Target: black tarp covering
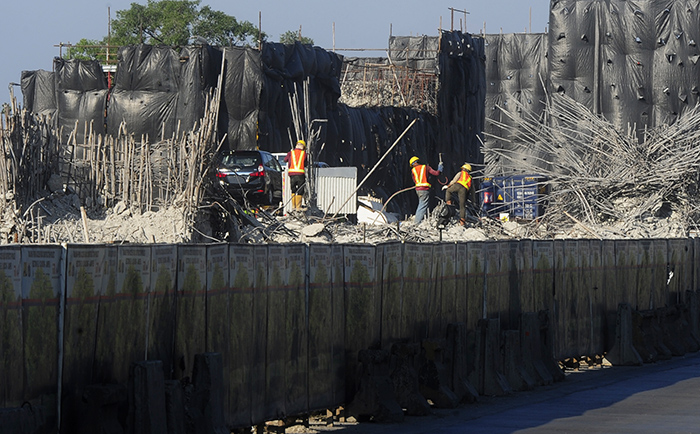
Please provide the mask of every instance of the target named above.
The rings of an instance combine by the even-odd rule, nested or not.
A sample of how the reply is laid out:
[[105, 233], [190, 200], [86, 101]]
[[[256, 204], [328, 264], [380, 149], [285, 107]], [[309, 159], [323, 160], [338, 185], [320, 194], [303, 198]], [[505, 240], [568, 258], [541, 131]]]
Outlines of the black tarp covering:
[[423, 35], [421, 36], [397, 37], [393, 36], [389, 38], [389, 49], [388, 51], [392, 64], [418, 70], [438, 73], [438, 53], [440, 38]]
[[564, 92], [606, 118], [622, 130], [635, 126], [641, 140], [644, 128], [672, 123], [680, 113], [698, 103], [698, 61], [700, 54], [697, 44], [700, 33], [698, 0], [646, 0], [642, 1], [606, 0], [592, 1], [552, 0], [550, 10], [550, 45], [549, 62], [551, 74], [551, 91]]
[[220, 56], [208, 46], [183, 47], [180, 51], [165, 46], [137, 45], [121, 48], [118, 54], [118, 65], [107, 111], [107, 133], [116, 136], [123, 121], [127, 123], [127, 131], [137, 138], [148, 136], [150, 142], [155, 142], [163, 138], [171, 138], [174, 134], [191, 130], [204, 114], [204, 105], [207, 93], [215, 84], [219, 72]]
[[221, 147], [231, 149], [255, 149], [257, 145], [256, 139], [260, 106], [260, 97], [263, 81], [262, 64], [260, 52], [249, 48], [229, 47], [224, 49], [225, 57], [224, 85], [219, 122], [219, 131], [227, 133], [226, 145]]
[[[514, 124], [510, 116], [517, 118], [530, 116], [532, 112], [539, 114], [543, 113], [545, 97], [543, 84], [547, 77], [548, 66], [547, 59], [548, 34], [498, 34], [496, 35], [486, 35], [486, 83], [487, 91], [485, 108], [487, 120], [510, 126]], [[517, 160], [541, 157], [529, 149], [525, 149], [517, 145], [518, 140], [507, 131], [498, 127], [492, 122], [487, 121], [485, 128], [487, 134], [484, 144], [485, 148], [508, 149]], [[500, 161], [485, 161], [489, 167], [499, 167]], [[505, 140], [494, 139], [494, 135]]]
[[23, 96], [23, 104], [25, 109], [32, 113], [52, 116], [56, 111], [55, 78], [53, 72], [42, 70], [34, 71], [22, 71], [21, 76], [21, 89]]
[[296, 95], [301, 112], [305, 107], [304, 82], [308, 82], [309, 108], [309, 119], [303, 119], [302, 134], [314, 119], [327, 120], [326, 128], [333, 138], [337, 129], [336, 120], [328, 114], [337, 109], [337, 101], [340, 96], [339, 78], [342, 64], [342, 56], [327, 51], [321, 48], [296, 42], [293, 46], [276, 43], [263, 44], [262, 57], [264, 80], [260, 101], [259, 130], [258, 147], [274, 152], [285, 152], [291, 149], [290, 134], [292, 143], [297, 140], [292, 118], [289, 96]]
[[478, 165], [483, 163], [480, 138], [483, 132], [485, 117], [484, 105], [486, 94], [485, 71], [485, 50], [484, 39], [457, 31], [443, 31], [440, 40], [439, 70], [438, 121], [439, 134], [435, 152], [445, 154], [449, 163], [446, 167], [448, 175], [452, 176], [465, 161]]
[[67, 143], [72, 132], [77, 128], [76, 135], [76, 143], [82, 143], [86, 130], [89, 134], [91, 128], [95, 134], [105, 134], [104, 117], [107, 95], [107, 84], [99, 61], [69, 60], [54, 57], [54, 71], [58, 125], [61, 130], [61, 142]]

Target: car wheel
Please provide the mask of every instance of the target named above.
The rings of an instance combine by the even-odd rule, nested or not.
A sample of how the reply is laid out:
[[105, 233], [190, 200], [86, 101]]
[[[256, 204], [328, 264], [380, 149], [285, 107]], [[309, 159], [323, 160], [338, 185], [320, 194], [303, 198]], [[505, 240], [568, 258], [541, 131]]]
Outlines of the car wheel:
[[274, 191], [273, 190], [270, 185], [268, 187], [266, 195], [266, 200], [267, 204], [272, 205], [276, 204], [275, 203]]

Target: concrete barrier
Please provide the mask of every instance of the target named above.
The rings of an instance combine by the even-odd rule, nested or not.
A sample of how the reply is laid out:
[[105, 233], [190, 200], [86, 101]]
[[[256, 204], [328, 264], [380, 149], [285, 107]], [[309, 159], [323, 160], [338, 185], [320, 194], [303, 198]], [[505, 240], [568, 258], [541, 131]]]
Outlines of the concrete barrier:
[[643, 359], [637, 350], [634, 345], [634, 339], [632, 313], [631, 306], [626, 303], [621, 303], [618, 307], [617, 315], [616, 334], [612, 349], [604, 356], [611, 364], [619, 366], [632, 365], [637, 366], [643, 364]]
[[528, 373], [524, 365], [527, 362], [523, 359], [521, 347], [520, 334], [520, 330], [508, 330], [504, 332], [504, 371], [506, 379], [513, 389], [517, 391], [530, 390], [536, 386], [536, 382], [532, 376]]
[[501, 396], [511, 393], [512, 389], [503, 373], [503, 357], [501, 353], [500, 330], [499, 322], [496, 318], [492, 320], [479, 320], [476, 337], [475, 360], [475, 369], [470, 376], [470, 382], [475, 385], [480, 395], [495, 396]]
[[127, 423], [127, 433], [132, 434], [156, 434], [168, 432], [166, 412], [165, 385], [162, 361], [143, 361], [132, 364], [130, 371], [128, 392], [129, 398], [129, 413]]

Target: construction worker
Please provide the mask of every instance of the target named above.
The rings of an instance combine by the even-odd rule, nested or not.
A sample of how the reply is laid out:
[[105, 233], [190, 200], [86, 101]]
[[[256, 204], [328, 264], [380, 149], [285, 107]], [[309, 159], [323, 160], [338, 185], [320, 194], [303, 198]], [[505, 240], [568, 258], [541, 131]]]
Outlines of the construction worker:
[[413, 156], [409, 161], [410, 165], [412, 168], [412, 176], [414, 181], [419, 202], [417, 207], [414, 221], [417, 226], [422, 220], [429, 207], [430, 195], [430, 189], [431, 185], [428, 181], [427, 175], [430, 174], [434, 176], [439, 176], [443, 169], [442, 162], [438, 166], [438, 170], [433, 169], [428, 165], [422, 164], [417, 156]]
[[288, 152], [284, 159], [288, 166], [288, 172], [292, 197], [292, 205], [295, 210], [301, 209], [304, 191], [304, 187], [306, 182], [305, 172], [306, 154], [306, 145], [305, 141], [300, 139], [297, 142], [294, 149]]
[[468, 195], [472, 189], [472, 178], [469, 172], [473, 169], [469, 163], [464, 163], [461, 167], [461, 169], [447, 185], [443, 186], [442, 190], [446, 190], [445, 200], [448, 205], [452, 205], [452, 197], [454, 193], [458, 196], [459, 204], [460, 225], [464, 226], [466, 222], [465, 218], [466, 210], [466, 203]]

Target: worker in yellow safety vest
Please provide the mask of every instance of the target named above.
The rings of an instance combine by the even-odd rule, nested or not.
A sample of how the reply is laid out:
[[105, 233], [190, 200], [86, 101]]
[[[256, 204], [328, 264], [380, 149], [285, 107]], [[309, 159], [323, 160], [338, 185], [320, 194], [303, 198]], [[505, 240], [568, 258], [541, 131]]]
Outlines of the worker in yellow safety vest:
[[412, 168], [411, 172], [415, 184], [419, 202], [417, 207], [414, 221], [417, 226], [420, 223], [425, 215], [429, 207], [430, 195], [430, 189], [431, 185], [428, 181], [427, 175], [439, 176], [443, 169], [442, 163], [440, 163], [437, 170], [432, 169], [429, 165], [422, 164], [418, 157], [414, 156], [409, 161]]
[[469, 172], [473, 169], [469, 163], [464, 163], [461, 167], [461, 169], [450, 182], [442, 188], [446, 193], [445, 198], [448, 205], [452, 205], [452, 195], [457, 194], [459, 202], [460, 226], [464, 226], [466, 222], [465, 217], [467, 196], [472, 190], [472, 178]]
[[298, 140], [294, 149], [288, 152], [284, 159], [288, 166], [288, 174], [290, 182], [290, 187], [292, 195], [292, 205], [295, 210], [301, 209], [303, 196], [305, 190], [306, 176], [305, 178], [306, 148], [305, 140]]

